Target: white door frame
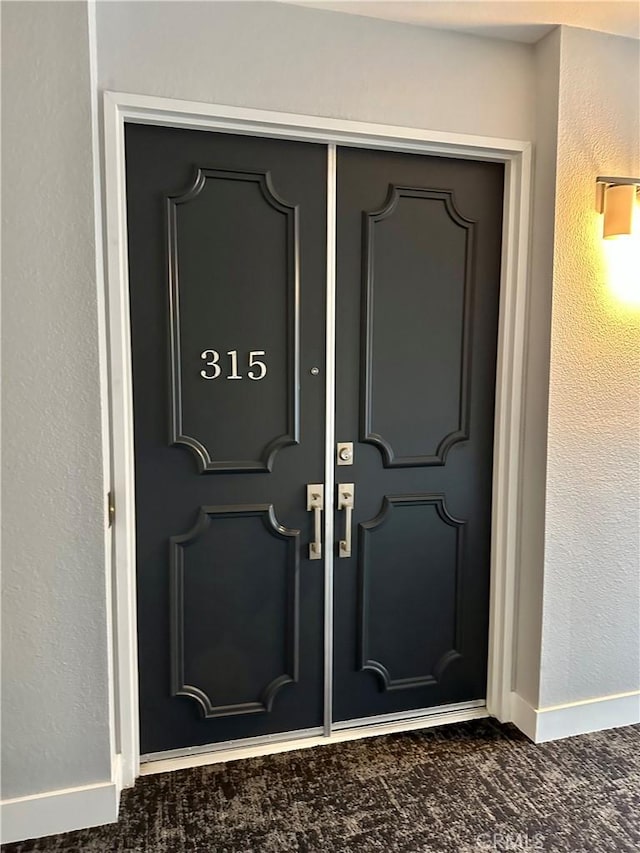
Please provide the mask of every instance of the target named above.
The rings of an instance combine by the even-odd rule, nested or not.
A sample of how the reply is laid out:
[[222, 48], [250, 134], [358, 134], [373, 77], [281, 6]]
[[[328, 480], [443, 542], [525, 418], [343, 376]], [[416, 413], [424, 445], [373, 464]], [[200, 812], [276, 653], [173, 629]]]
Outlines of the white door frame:
[[[489, 714], [503, 721], [509, 720], [518, 562], [519, 505], [524, 397], [524, 373], [528, 301], [528, 250], [532, 151], [530, 142], [324, 118], [112, 92], [104, 92], [104, 189], [106, 242], [109, 381], [102, 384], [102, 401], [111, 414], [111, 487], [116, 509], [113, 531], [113, 667], [114, 741], [119, 755], [123, 788], [132, 784], [140, 773], [136, 607], [135, 505], [132, 390], [126, 204], [124, 127], [126, 122], [244, 134], [500, 162], [506, 164], [496, 389], [492, 521], [490, 619], [487, 706], [474, 712], [452, 711], [452, 715], [393, 723], [393, 731]], [[384, 723], [375, 730], [339, 731], [312, 736], [306, 744], [295, 740], [296, 747], [351, 738], [391, 730]], [[250, 746], [239, 744], [238, 756], [291, 749], [292, 740]], [[207, 762], [201, 753], [191, 764]]]

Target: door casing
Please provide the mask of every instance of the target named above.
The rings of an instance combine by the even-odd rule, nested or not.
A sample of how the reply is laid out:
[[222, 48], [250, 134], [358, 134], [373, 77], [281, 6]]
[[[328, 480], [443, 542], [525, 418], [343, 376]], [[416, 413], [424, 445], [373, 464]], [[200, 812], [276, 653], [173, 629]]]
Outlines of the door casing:
[[[357, 726], [349, 729], [330, 727], [331, 689], [325, 692], [325, 732], [272, 737], [211, 753], [197, 747], [186, 756], [145, 765], [142, 772], [154, 772], [398, 731], [489, 715], [505, 722], [511, 720], [511, 679], [515, 640], [516, 590], [519, 552], [521, 457], [525, 387], [526, 330], [528, 325], [528, 242], [531, 196], [532, 145], [527, 141], [485, 137], [266, 111], [105, 91], [103, 105], [103, 171], [106, 278], [104, 284], [107, 319], [108, 363], [101, 371], [101, 402], [109, 413], [111, 464], [108, 478], [115, 508], [108, 582], [113, 594], [110, 612], [110, 718], [121, 787], [131, 786], [140, 774], [136, 610], [135, 510], [132, 387], [125, 176], [124, 124], [129, 122], [318, 142], [328, 145], [326, 438], [325, 479], [327, 494], [333, 494], [335, 433], [333, 397], [335, 374], [335, 153], [337, 144], [505, 163], [505, 180], [496, 390], [492, 511], [491, 580], [487, 707], [450, 707], [446, 712]], [[333, 601], [333, 559], [325, 561], [325, 607], [330, 614]], [[324, 513], [325, 543], [334, 541], [333, 512]], [[331, 647], [331, 619], [325, 619], [325, 650]], [[326, 683], [330, 685], [331, 654], [325, 655]]]

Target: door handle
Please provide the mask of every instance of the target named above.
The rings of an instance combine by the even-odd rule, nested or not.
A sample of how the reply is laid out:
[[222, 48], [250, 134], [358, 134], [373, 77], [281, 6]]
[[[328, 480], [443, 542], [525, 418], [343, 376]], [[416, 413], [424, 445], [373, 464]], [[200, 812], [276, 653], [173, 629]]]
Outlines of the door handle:
[[345, 538], [339, 541], [339, 558], [346, 558], [351, 556], [352, 524], [352, 516], [354, 504], [354, 484], [338, 484], [338, 510], [345, 510]]
[[321, 523], [322, 511], [324, 507], [324, 484], [307, 484], [307, 511], [314, 511], [314, 539], [310, 542], [309, 549], [309, 560], [315, 560], [322, 559], [322, 542]]

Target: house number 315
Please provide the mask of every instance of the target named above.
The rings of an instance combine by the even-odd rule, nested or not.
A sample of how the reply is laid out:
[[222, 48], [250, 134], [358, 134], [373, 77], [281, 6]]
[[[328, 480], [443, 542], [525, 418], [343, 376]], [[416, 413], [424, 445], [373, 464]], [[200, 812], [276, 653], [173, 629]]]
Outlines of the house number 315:
[[[219, 378], [222, 374], [222, 367], [220, 363], [220, 352], [213, 350], [204, 350], [200, 356], [206, 363], [206, 369], [201, 369], [200, 374], [203, 379], [212, 380]], [[258, 357], [266, 357], [266, 351], [249, 351], [248, 356], [248, 369], [246, 374], [249, 379], [259, 381], [267, 375], [267, 364]], [[230, 372], [225, 377], [229, 380], [240, 380], [244, 378], [238, 371], [238, 350], [233, 350], [226, 353], [229, 358]]]

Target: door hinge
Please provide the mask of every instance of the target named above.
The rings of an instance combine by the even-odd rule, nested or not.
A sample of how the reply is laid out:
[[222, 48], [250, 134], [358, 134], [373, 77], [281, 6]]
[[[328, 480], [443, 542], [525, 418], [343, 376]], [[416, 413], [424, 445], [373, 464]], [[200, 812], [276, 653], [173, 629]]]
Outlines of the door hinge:
[[115, 519], [115, 502], [114, 495], [113, 491], [109, 491], [107, 498], [107, 516], [108, 528], [112, 527]]

